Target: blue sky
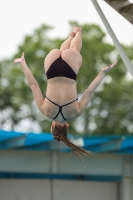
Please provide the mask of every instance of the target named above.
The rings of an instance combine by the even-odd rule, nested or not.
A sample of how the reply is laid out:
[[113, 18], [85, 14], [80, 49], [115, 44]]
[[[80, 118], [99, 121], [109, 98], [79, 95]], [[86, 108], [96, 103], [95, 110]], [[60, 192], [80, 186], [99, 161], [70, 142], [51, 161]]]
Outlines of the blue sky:
[[[5, 0], [1, 2], [0, 11], [0, 22], [1, 26], [0, 41], [0, 45], [1, 49], [0, 54], [0, 59], [12, 56], [16, 51], [18, 46], [23, 39], [25, 35], [30, 34], [32, 30], [38, 27], [43, 23], [54, 26], [56, 28], [51, 32], [50, 36], [54, 37], [56, 36], [63, 37], [67, 37], [70, 31], [68, 25], [68, 21], [76, 20], [77, 22], [86, 23], [98, 23], [106, 33], [106, 30], [103, 24], [92, 3], [91, 0], [69, 0], [65, 1], [61, 0], [17, 0]], [[129, 45], [133, 44], [133, 25], [131, 24], [125, 19], [120, 15], [106, 3], [102, 0], [98, 0], [99, 3], [104, 13], [115, 33], [117, 37], [122, 44], [129, 44]], [[110, 43], [112, 41], [109, 35], [107, 39]]]

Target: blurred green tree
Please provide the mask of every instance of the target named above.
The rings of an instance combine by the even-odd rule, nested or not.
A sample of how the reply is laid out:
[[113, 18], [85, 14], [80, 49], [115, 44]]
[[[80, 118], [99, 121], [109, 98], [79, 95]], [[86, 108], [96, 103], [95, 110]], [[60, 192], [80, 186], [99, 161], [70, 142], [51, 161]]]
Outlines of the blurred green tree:
[[[40, 130], [49, 130], [49, 122], [36, 108], [33, 98], [32, 93], [28, 86], [21, 68], [19, 65], [14, 65], [13, 62], [14, 58], [22, 56], [21, 55], [24, 51], [27, 63], [38, 82], [40, 86], [43, 93], [45, 94], [47, 84], [46, 79], [45, 73], [43, 73], [44, 67], [44, 58], [53, 47], [53, 43], [51, 39], [48, 38], [48, 32], [53, 28], [47, 25], [43, 25], [33, 31], [32, 35], [25, 36], [24, 40], [20, 46], [18, 46], [18, 50], [16, 54], [10, 59], [1, 61], [0, 66], [1, 66], [0, 75], [0, 88], [1, 86], [0, 95], [0, 112], [1, 118], [0, 122], [1, 130], [6, 124], [10, 125], [10, 129], [15, 129], [16, 125], [20, 124], [25, 120], [32, 121], [33, 125], [39, 123]], [[34, 129], [31, 125], [31, 131], [34, 131]]]
[[[83, 58], [83, 62], [77, 80], [77, 87], [79, 99], [85, 90], [90, 84], [102, 68], [118, 59], [118, 65], [110, 72], [106, 75], [103, 81], [94, 94], [92, 100], [83, 114], [78, 119], [69, 122], [70, 124], [70, 128], [69, 132], [75, 134], [79, 133], [86, 135], [129, 134], [133, 134], [133, 127], [132, 123], [133, 117], [131, 110], [133, 106], [133, 102], [131, 101], [133, 82], [132, 80], [129, 81], [127, 77], [127, 71], [114, 46], [106, 42], [106, 36], [99, 26], [94, 24], [80, 24], [74, 21], [70, 23], [70, 30], [75, 26], [82, 26], [83, 30], [83, 47], [81, 53]], [[46, 76], [43, 72], [43, 65], [45, 57], [52, 48], [59, 48], [61, 44], [65, 39], [57, 38], [49, 38], [49, 33], [53, 28], [47, 25], [43, 25], [33, 31], [32, 35], [25, 36], [24, 40], [18, 48], [17, 53], [10, 59], [1, 61], [0, 64], [0, 126], [1, 130], [6, 124], [10, 124], [10, 129], [16, 129], [22, 122], [27, 120], [33, 124], [37, 124], [40, 131], [49, 132], [51, 121], [44, 116], [38, 111], [33, 99], [31, 91], [26, 82], [22, 71], [20, 67], [12, 64], [15, 57], [20, 57], [23, 51], [25, 52], [26, 61], [29, 67], [39, 84], [43, 94], [45, 95], [47, 84]], [[133, 55], [131, 53], [130, 47], [124, 47], [131, 60], [133, 59]], [[26, 131], [34, 131], [34, 126], [31, 126], [30, 130]]]

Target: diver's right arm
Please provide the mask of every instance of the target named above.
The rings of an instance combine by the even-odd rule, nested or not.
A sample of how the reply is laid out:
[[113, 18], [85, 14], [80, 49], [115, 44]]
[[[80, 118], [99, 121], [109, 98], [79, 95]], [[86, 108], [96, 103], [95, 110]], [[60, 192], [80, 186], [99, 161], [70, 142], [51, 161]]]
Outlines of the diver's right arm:
[[43, 96], [39, 86], [36, 80], [29, 69], [26, 63], [24, 56], [24, 52], [23, 51], [21, 58], [16, 58], [13, 63], [16, 64], [17, 64], [17, 63], [21, 65], [22, 68], [27, 81], [31, 89], [36, 103], [39, 110], [41, 110], [45, 99]]

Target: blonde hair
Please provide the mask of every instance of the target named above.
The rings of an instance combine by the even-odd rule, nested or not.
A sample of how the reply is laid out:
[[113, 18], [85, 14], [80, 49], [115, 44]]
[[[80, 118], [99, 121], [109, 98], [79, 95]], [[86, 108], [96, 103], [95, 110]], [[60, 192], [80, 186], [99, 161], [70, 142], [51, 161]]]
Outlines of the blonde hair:
[[81, 159], [81, 155], [82, 156], [92, 155], [91, 154], [90, 152], [83, 149], [84, 148], [79, 147], [68, 140], [67, 135], [67, 130], [68, 130], [66, 126], [67, 125], [62, 126], [58, 125], [59, 126], [55, 125], [54, 128], [52, 128], [51, 132], [55, 140], [64, 142], [64, 144], [68, 147]]

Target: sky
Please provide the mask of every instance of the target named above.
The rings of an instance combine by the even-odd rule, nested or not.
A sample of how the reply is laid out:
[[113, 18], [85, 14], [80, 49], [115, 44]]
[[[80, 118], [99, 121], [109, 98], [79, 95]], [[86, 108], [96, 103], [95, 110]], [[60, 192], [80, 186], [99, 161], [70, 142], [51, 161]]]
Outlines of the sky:
[[[103, 30], [107, 33], [107, 32], [102, 22], [91, 1], [92, 0], [65, 0], [67, 1], [59, 0], [5, 0], [1, 2], [0, 11], [0, 23], [1, 27], [0, 28], [0, 59], [6, 58], [10, 58], [17, 50], [18, 45], [22, 42], [25, 35], [31, 34], [34, 29], [38, 27], [42, 24], [46, 24], [50, 25], [54, 27], [50, 34], [51, 37], [67, 37], [70, 31], [69, 28], [69, 21], [73, 21], [75, 20], [80, 23], [84, 24], [85, 23], [95, 23], [100, 25]], [[103, 0], [98, 0], [99, 4], [118, 39], [122, 44], [133, 45], [133, 25], [131, 24], [112, 8]], [[108, 34], [107, 40], [112, 43], [112, 40]]]

